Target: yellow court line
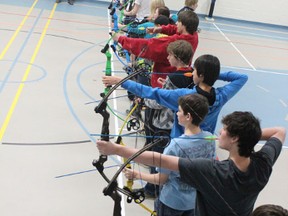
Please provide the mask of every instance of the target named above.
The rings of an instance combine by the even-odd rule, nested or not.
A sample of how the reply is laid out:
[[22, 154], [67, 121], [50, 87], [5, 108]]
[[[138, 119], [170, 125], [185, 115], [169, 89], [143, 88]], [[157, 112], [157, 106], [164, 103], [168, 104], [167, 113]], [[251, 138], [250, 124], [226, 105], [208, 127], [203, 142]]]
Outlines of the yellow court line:
[[14, 41], [16, 37], [24, 25], [26, 21], [30, 15], [38, 1], [39, 0], [35, 0], [33, 4], [30, 8], [29, 10], [20, 24], [7, 44], [2, 52], [0, 56], [0, 60], [2, 60], [4, 56]]
[[44, 28], [41, 35], [34, 52], [31, 58], [28, 66], [22, 79], [22, 81], [18, 89], [13, 101], [11, 105], [5, 120], [0, 130], [0, 141], [2, 141], [2, 139], [9, 123], [16, 106], [18, 102], [20, 96], [22, 92], [24, 86], [24, 82], [26, 81], [31, 70], [31, 68], [33, 64], [40, 49], [40, 47], [46, 34], [47, 30], [53, 16], [56, 9], [57, 4], [54, 4], [54, 6], [52, 10]]

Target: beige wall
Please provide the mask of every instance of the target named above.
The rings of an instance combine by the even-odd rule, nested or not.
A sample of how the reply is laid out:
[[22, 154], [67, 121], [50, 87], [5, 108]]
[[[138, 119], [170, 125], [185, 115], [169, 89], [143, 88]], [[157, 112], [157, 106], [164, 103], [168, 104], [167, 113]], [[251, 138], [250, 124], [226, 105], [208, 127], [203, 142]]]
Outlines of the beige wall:
[[[275, 1], [267, 0], [216, 0], [214, 12], [214, 16], [230, 18], [243, 20], [266, 23], [279, 25], [288, 26], [288, 11], [287, 13], [288, 5], [288, 0], [273, 0]], [[210, 6], [211, 0], [199, 0], [198, 7], [196, 12], [200, 14], [204, 14], [208, 15]], [[165, 0], [166, 5], [172, 10], [177, 10], [184, 5], [184, 0]]]

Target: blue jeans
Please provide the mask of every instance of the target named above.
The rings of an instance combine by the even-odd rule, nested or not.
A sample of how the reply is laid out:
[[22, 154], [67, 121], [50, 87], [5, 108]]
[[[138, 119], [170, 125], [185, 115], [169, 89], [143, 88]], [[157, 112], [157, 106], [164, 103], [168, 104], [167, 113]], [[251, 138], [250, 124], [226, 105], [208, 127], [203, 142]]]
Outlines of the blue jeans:
[[182, 211], [184, 210], [177, 210], [169, 207], [164, 204], [157, 198], [154, 202], [154, 208], [157, 212], [157, 216], [194, 216], [194, 209], [188, 210]]

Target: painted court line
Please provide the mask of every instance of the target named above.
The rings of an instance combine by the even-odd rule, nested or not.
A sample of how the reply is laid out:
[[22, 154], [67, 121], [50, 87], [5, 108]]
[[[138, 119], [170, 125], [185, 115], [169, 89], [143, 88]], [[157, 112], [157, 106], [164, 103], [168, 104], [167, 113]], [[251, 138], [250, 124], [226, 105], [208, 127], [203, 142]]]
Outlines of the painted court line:
[[52, 18], [56, 9], [57, 4], [54, 4], [54, 6], [52, 10], [44, 28], [41, 35], [33, 54], [29, 63], [28, 67], [27, 67], [21, 83], [19, 86], [15, 96], [7, 114], [4, 122], [0, 130], [0, 141], [2, 141], [4, 135], [9, 123], [14, 111], [20, 97], [25, 84], [24, 84], [28, 77], [28, 74], [29, 76], [33, 64], [39, 51], [44, 38], [46, 34], [48, 28], [50, 24]]
[[253, 70], [257, 70], [256, 69], [250, 62], [242, 53], [233, 43], [222, 31], [214, 22], [213, 24], [215, 27], [221, 34], [230, 44], [240, 55], [247, 63]]
[[29, 10], [20, 24], [7, 44], [2, 52], [0, 56], [0, 60], [3, 59], [4, 56], [14, 41], [16, 37], [24, 25], [28, 18], [32, 12], [35, 6], [38, 1], [39, 0], [35, 0], [33, 4], [30, 8]]

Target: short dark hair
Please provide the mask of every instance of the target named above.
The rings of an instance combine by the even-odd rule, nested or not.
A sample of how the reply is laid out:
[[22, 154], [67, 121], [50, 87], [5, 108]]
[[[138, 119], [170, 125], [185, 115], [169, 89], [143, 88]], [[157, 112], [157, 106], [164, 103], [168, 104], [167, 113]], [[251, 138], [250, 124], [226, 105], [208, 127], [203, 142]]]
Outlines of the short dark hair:
[[170, 19], [167, 17], [163, 15], [159, 15], [154, 21], [154, 24], [157, 25], [166, 25], [170, 24]]
[[197, 75], [200, 76], [202, 75], [204, 77], [203, 82], [208, 85], [212, 87], [218, 78], [220, 73], [220, 63], [219, 59], [215, 56], [207, 54], [205, 55], [199, 56], [194, 63], [194, 67], [197, 71]]
[[230, 137], [238, 137], [238, 143], [239, 155], [245, 157], [249, 157], [254, 151], [254, 147], [259, 141], [261, 137], [262, 133], [262, 132], [259, 119], [254, 116], [251, 112], [236, 111], [226, 116], [222, 119], [222, 124], [226, 126], [226, 129]]
[[[169, 18], [169, 23], [167, 24], [171, 24], [173, 25], [175, 24], [174, 20], [170, 18], [170, 11], [168, 7], [167, 6], [163, 6], [156, 9], [158, 9], [158, 13], [159, 17], [161, 15], [165, 16]], [[155, 21], [157, 19], [156, 17]]]
[[190, 94], [179, 97], [178, 102], [179, 105], [182, 109], [185, 115], [187, 115], [189, 112], [192, 117], [192, 124], [197, 126], [201, 125], [200, 124], [208, 113], [209, 108], [209, 104], [207, 98], [201, 95], [196, 93], [197, 94]]
[[168, 7], [167, 6], [164, 6], [156, 8], [158, 9], [158, 13], [159, 15], [163, 15], [169, 18], [170, 16], [170, 11]]
[[254, 211], [253, 210], [252, 216], [288, 216], [288, 211], [282, 207], [278, 205], [268, 204], [257, 207]]
[[183, 11], [179, 13], [178, 18], [178, 22], [181, 22], [183, 26], [185, 26], [187, 32], [191, 34], [192, 34], [197, 31], [199, 23], [199, 19], [196, 13], [190, 10], [186, 10], [188, 11]]
[[178, 59], [184, 63], [184, 64], [189, 65], [191, 64], [191, 62], [193, 55], [194, 54], [193, 49], [191, 44], [185, 40], [179, 40], [169, 43], [168, 47], [167, 48], [167, 53], [171, 53], [172, 54]]

